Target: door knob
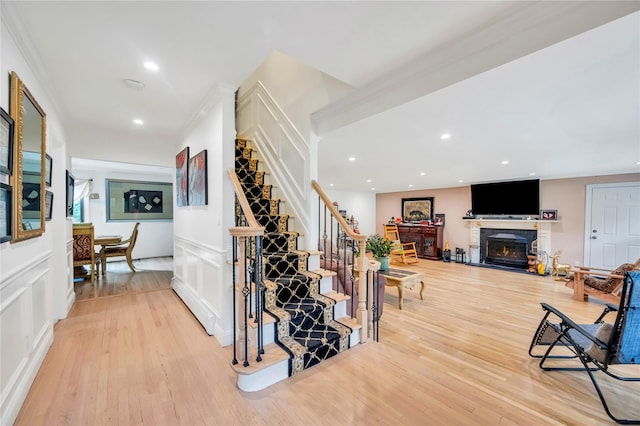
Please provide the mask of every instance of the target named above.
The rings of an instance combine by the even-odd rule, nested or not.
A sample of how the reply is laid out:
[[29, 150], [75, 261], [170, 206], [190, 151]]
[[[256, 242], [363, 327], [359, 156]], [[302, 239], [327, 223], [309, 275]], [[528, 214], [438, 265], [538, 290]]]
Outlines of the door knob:
[[596, 236], [592, 236], [591, 239], [595, 239], [594, 240], [598, 238]]

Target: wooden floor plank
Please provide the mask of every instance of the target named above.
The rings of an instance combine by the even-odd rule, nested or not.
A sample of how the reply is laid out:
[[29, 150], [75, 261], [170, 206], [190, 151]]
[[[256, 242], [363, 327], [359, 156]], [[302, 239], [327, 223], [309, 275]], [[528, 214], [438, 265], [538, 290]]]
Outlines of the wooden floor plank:
[[[119, 290], [79, 288], [84, 298], [76, 302], [68, 318], [55, 325], [55, 338], [17, 419], [16, 425], [85, 424], [154, 425], [238, 424], [329, 425], [357, 424], [414, 425], [476, 424], [481, 425], [513, 424], [586, 425], [613, 424], [604, 413], [586, 373], [542, 372], [527, 353], [531, 337], [543, 313], [538, 302], [547, 301], [581, 322], [593, 321], [603, 306], [596, 301], [584, 303], [573, 300], [571, 290], [549, 277], [500, 271], [457, 264], [422, 260], [407, 268], [424, 273], [427, 278], [423, 301], [417, 290], [405, 292], [403, 310], [398, 310], [397, 292], [389, 287], [385, 294], [385, 306], [380, 327], [380, 341], [359, 345], [266, 390], [247, 394], [236, 388], [236, 378], [230, 366], [231, 347], [222, 348], [213, 337], [209, 337], [170, 287], [170, 270], [131, 273], [126, 266], [109, 265], [105, 282], [115, 282]], [[611, 409], [640, 418], [640, 383], [620, 383], [602, 376], [602, 390], [611, 396]], [[625, 368], [640, 376], [637, 365]]]

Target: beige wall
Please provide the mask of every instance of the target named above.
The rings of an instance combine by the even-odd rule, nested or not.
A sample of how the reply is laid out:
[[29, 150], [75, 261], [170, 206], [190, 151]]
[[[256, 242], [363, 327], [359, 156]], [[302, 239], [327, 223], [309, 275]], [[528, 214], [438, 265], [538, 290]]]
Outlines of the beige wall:
[[[581, 265], [584, 260], [584, 243], [586, 186], [590, 184], [601, 184], [623, 182], [640, 182], [640, 174], [630, 174], [563, 179], [543, 180], [540, 185], [540, 209], [558, 209], [559, 222], [551, 224], [551, 241], [552, 251], [562, 250], [560, 262], [574, 264], [577, 260]], [[387, 222], [391, 217], [397, 217], [401, 215], [402, 198], [427, 197], [434, 197], [434, 213], [445, 213], [444, 239], [448, 241], [452, 248], [461, 247], [468, 251], [469, 239], [469, 223], [462, 219], [467, 210], [471, 208], [470, 186], [452, 188], [376, 194], [376, 233], [382, 233], [382, 224]]]

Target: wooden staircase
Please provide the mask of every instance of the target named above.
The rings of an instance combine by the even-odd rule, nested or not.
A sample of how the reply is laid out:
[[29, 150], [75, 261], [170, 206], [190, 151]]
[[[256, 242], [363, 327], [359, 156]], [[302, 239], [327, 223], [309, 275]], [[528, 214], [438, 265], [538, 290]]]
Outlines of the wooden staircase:
[[[356, 321], [346, 315], [346, 304], [351, 297], [332, 291], [333, 272], [320, 269], [309, 270], [309, 264], [317, 264], [320, 253], [298, 250], [299, 233], [289, 230], [290, 222], [296, 219], [283, 211], [284, 201], [273, 196], [273, 186], [266, 182], [268, 176], [254, 148], [250, 147], [248, 141], [238, 139], [236, 143], [235, 173], [250, 210], [260, 227], [265, 227], [262, 239], [262, 257], [264, 288], [264, 309], [259, 321], [253, 305], [253, 320], [248, 319], [248, 350], [256, 352], [255, 360], [249, 357], [243, 362], [232, 365], [238, 375], [238, 387], [246, 392], [259, 390], [313, 366], [346, 350], [360, 341], [360, 327]], [[247, 224], [246, 216], [240, 202], [236, 202], [236, 222], [239, 227]], [[256, 300], [255, 285], [250, 285], [253, 296], [248, 300]], [[262, 354], [258, 350], [261, 345], [264, 349]]]

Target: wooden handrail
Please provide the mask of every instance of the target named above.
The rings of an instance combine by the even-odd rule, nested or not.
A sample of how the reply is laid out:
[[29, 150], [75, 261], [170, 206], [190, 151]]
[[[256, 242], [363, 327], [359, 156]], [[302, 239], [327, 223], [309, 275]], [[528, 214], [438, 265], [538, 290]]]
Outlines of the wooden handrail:
[[324, 192], [318, 183], [314, 180], [311, 181], [312, 186], [321, 198], [331, 213], [345, 231], [348, 237], [359, 242], [365, 242], [367, 238], [366, 236], [353, 232], [350, 226], [340, 214], [333, 204], [333, 203], [329, 198]]
[[233, 169], [229, 169], [228, 172], [232, 183], [234, 187], [235, 192], [241, 207], [247, 220], [249, 227], [254, 228], [261, 228], [254, 215], [247, 200], [241, 185], [237, 176]]

